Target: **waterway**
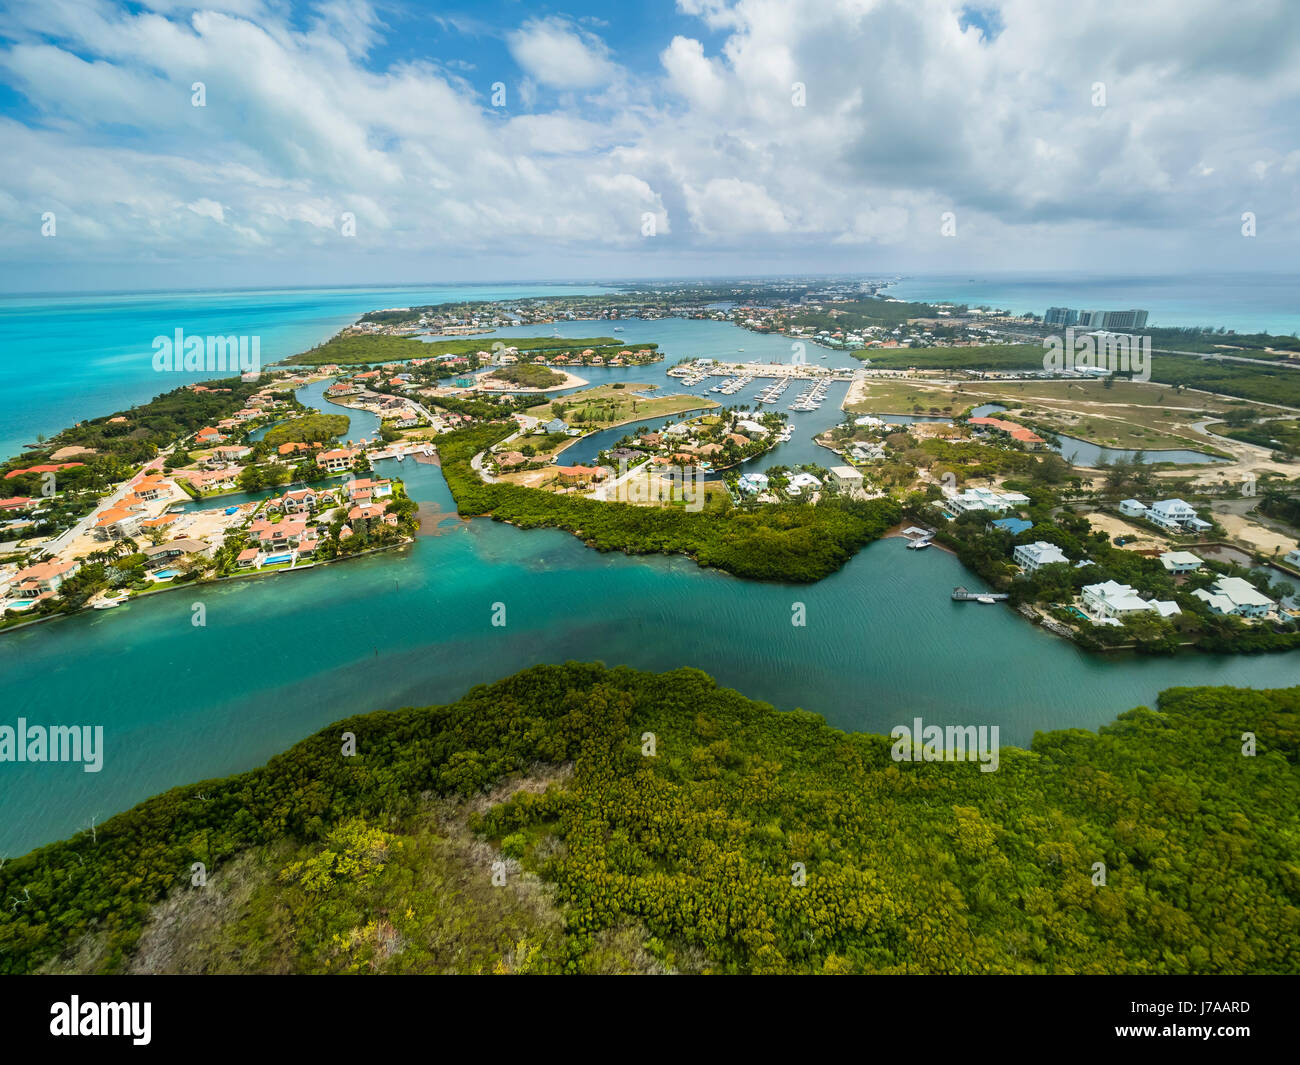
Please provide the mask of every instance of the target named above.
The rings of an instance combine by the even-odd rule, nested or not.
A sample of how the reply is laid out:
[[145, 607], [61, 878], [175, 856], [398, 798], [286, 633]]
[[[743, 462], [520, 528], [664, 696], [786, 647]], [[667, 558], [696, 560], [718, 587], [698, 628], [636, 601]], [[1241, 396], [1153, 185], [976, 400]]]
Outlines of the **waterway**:
[[[975, 579], [944, 551], [907, 552], [901, 539], [873, 543], [839, 572], [811, 587], [744, 582], [680, 559], [599, 554], [561, 530], [522, 530], [485, 519], [460, 521], [437, 465], [387, 460], [376, 464], [382, 476], [403, 477], [427, 524], [410, 548], [300, 572], [193, 587], [7, 634], [0, 638], [0, 674], [6, 691], [1, 723], [99, 724], [106, 730], [104, 768], [93, 775], [68, 764], [0, 764], [0, 854], [14, 854], [67, 835], [174, 785], [251, 768], [329, 722], [363, 711], [450, 701], [469, 688], [535, 663], [592, 660], [658, 670], [691, 665], [777, 708], [804, 707], [842, 728], [883, 732], [920, 714], [927, 722], [1000, 725], [1003, 743], [1025, 744], [1037, 730], [1098, 726], [1172, 685], [1225, 684], [1276, 687], [1300, 682], [1300, 655], [1141, 657], [1091, 656], [1027, 623], [1004, 606], [951, 602], [950, 589]], [[663, 372], [679, 356], [790, 358], [790, 340], [753, 335], [719, 322], [623, 322], [625, 342], [658, 338], [672, 353], [667, 363], [646, 368], [585, 370], [584, 377], [683, 389]], [[789, 413], [797, 435], [763, 463], [826, 462], [810, 437], [840, 419], [841, 383], [817, 413]], [[374, 417], [349, 410], [351, 439], [374, 432]], [[595, 323], [565, 323], [574, 336], [605, 334]], [[495, 603], [506, 604], [506, 626], [491, 625]], [[807, 626], [790, 624], [796, 602], [805, 606]], [[206, 607], [206, 626], [192, 625], [194, 602]], [[821, 365], [851, 364], [836, 351]], [[749, 390], [730, 401], [753, 402]]]

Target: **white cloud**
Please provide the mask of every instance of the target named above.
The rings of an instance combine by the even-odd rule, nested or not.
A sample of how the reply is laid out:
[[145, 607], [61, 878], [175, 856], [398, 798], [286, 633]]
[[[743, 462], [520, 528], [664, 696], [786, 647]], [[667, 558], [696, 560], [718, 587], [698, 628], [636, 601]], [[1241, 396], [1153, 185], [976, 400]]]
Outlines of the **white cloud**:
[[201, 216], [210, 218], [219, 223], [224, 223], [224, 212], [221, 204], [211, 199], [203, 198], [186, 205], [191, 211]]
[[595, 34], [579, 29], [564, 19], [554, 16], [529, 20], [507, 36], [507, 43], [514, 60], [539, 84], [556, 89], [582, 90], [599, 88], [613, 80], [618, 74], [618, 67], [610, 60], [608, 47]]
[[[1300, 155], [1290, 141], [1300, 95], [1300, 20], [1286, 18], [1283, 0], [1244, 1], [1227, 14], [1215, 0], [1004, 0], [995, 38], [961, 29], [955, 0], [678, 0], [702, 28], [652, 45], [660, 66], [641, 74], [620, 66], [592, 27], [555, 16], [531, 19], [504, 37], [519, 68], [504, 110], [490, 107], [484, 84], [464, 81], [459, 56], [378, 64], [374, 46], [392, 32], [368, 4], [336, 0], [289, 24], [278, 3], [226, 2], [192, 14], [178, 1], [129, 12], [101, 0], [14, 0], [7, 9], [0, 77], [25, 97], [21, 118], [0, 118], [0, 152], [23, 163], [0, 171], [0, 223], [12, 237], [0, 262], [63, 255], [115, 263], [182, 257], [192, 240], [232, 261], [337, 261], [344, 270], [360, 255], [536, 256], [544, 266], [603, 253], [635, 274], [651, 254], [701, 263], [728, 255], [751, 268], [821, 267], [826, 252], [851, 257], [875, 245], [913, 264], [1086, 265], [1102, 246], [1130, 265], [1183, 267], [1189, 254], [1244, 253], [1236, 228], [1223, 223], [1238, 201], [1271, 221], [1248, 253], [1289, 256], [1300, 214], [1294, 190]], [[59, 213], [59, 240], [42, 242], [31, 220], [47, 209]], [[938, 215], [952, 209], [960, 216], [956, 241], [938, 237]], [[342, 212], [357, 216], [357, 237], [339, 238]], [[190, 106], [192, 82], [206, 84], [207, 107]], [[641, 237], [641, 216], [655, 215], [657, 240]], [[1107, 107], [1090, 105], [1095, 81], [1106, 84]], [[806, 85], [806, 107], [791, 102], [792, 82]]]

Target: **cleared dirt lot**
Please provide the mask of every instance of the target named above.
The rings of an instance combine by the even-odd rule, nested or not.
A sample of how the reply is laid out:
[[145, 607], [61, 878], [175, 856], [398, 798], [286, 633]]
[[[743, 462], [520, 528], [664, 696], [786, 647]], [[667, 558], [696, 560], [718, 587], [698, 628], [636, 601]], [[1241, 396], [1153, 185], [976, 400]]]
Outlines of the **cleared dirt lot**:
[[1113, 541], [1116, 536], [1136, 536], [1138, 540], [1125, 545], [1124, 549], [1129, 550], [1168, 549], [1168, 540], [1152, 531], [1140, 528], [1115, 515], [1099, 512], [1095, 512], [1085, 515], [1094, 530], [1103, 532]]

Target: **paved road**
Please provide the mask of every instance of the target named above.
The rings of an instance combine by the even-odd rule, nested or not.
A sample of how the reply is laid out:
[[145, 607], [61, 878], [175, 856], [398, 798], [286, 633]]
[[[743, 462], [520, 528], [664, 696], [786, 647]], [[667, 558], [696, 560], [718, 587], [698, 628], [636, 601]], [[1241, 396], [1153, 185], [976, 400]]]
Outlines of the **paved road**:
[[94, 523], [103, 512], [117, 505], [148, 472], [160, 469], [166, 457], [171, 452], [170, 448], [160, 453], [133, 476], [126, 481], [108, 497], [100, 501], [93, 510], [74, 525], [52, 540], [40, 545], [42, 551], [55, 554], [64, 549], [80, 536], [89, 532]]

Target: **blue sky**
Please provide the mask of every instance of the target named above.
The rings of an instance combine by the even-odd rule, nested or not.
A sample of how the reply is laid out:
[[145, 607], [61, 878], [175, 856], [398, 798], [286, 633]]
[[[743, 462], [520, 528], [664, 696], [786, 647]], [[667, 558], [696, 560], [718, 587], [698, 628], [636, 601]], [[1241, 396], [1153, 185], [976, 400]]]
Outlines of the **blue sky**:
[[17, 291], [149, 287], [852, 272], [1273, 270], [1293, 267], [1300, 208], [1300, 24], [1283, 0], [988, 0], [682, 0], [655, 3], [577, 4], [226, 0], [196, 7], [179, 0], [13, 0], [0, 5], [0, 290]]

